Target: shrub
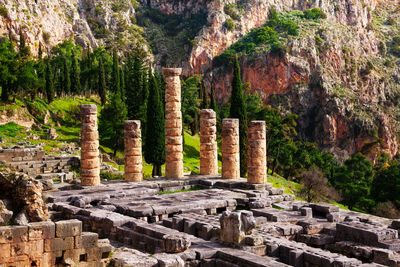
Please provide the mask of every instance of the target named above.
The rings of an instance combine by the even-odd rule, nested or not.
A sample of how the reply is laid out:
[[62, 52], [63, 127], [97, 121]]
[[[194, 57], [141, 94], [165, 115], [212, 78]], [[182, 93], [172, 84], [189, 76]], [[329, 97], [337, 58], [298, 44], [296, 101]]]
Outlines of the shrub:
[[314, 9], [305, 10], [303, 14], [303, 18], [316, 20], [321, 19], [326, 19], [327, 17], [326, 13], [321, 10], [318, 8], [312, 8]]
[[225, 14], [229, 15], [232, 19], [239, 20], [240, 18], [240, 14], [238, 12], [236, 7], [234, 3], [230, 4], [228, 4], [224, 6], [224, 10]]
[[48, 44], [50, 40], [50, 33], [45, 31], [42, 33], [42, 35], [43, 39], [46, 44]]
[[6, 18], [8, 18], [9, 13], [8, 15], [8, 9], [4, 6], [0, 6], [0, 15]]
[[400, 212], [395, 205], [390, 201], [386, 201], [388, 202], [384, 202], [378, 203], [374, 210], [373, 214], [381, 217], [384, 217], [392, 219], [399, 219], [400, 217]]
[[400, 36], [395, 36], [393, 39], [393, 48], [392, 50], [393, 54], [397, 55], [395, 56], [400, 56]]
[[229, 18], [225, 21], [224, 25], [229, 31], [233, 31], [235, 28], [235, 24], [233, 20], [234, 19]]
[[100, 178], [103, 180], [122, 180], [124, 179], [124, 175], [120, 173], [114, 173], [103, 171], [101, 171], [100, 174]]

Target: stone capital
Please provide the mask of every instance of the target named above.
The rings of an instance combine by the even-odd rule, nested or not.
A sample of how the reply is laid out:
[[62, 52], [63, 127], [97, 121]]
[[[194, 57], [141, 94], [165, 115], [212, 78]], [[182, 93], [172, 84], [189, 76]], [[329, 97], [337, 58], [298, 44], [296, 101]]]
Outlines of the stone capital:
[[162, 68], [162, 71], [163, 75], [167, 77], [172, 76], [177, 76], [181, 75], [182, 71], [182, 68]]

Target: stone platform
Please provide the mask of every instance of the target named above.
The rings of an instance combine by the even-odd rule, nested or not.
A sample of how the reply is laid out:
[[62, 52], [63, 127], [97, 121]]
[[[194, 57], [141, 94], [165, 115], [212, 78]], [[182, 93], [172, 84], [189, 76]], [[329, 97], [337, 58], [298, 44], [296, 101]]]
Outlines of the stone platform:
[[[133, 183], [118, 181], [103, 182], [100, 186], [88, 187], [77, 185], [62, 188], [57, 192], [51, 192], [47, 195], [53, 218], [76, 219], [82, 221], [84, 231], [95, 232], [116, 242], [127, 249], [115, 248], [115, 257], [110, 261], [111, 266], [123, 266], [140, 259], [147, 264], [142, 266], [400, 266], [398, 232], [400, 223], [387, 219], [340, 209], [335, 205], [319, 203], [313, 204], [295, 200], [293, 195], [284, 194], [282, 189], [273, 188], [271, 184], [248, 184], [245, 179], [222, 179], [218, 176], [195, 175], [177, 179], [155, 178]], [[246, 237], [239, 247], [221, 243], [221, 213], [236, 210], [247, 210], [254, 215], [256, 225], [250, 236]]]

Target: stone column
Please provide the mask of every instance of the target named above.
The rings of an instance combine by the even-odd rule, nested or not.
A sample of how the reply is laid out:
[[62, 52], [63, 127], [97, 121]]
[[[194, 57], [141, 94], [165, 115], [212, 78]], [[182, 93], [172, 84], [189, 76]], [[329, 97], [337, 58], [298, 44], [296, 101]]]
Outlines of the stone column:
[[216, 129], [216, 113], [211, 109], [203, 109], [200, 113], [200, 174], [205, 175], [218, 175], [218, 156], [217, 152]]
[[180, 75], [183, 69], [179, 68], [163, 68], [162, 71], [166, 81], [165, 98], [166, 103], [165, 106], [165, 133], [166, 153], [165, 176], [168, 178], [183, 178], [183, 150], [182, 127], [181, 98], [181, 92]]
[[239, 119], [232, 119], [228, 118], [223, 120], [222, 125], [222, 148], [221, 146], [222, 154], [222, 178], [227, 179], [233, 179], [240, 178], [240, 157], [239, 150], [240, 152], [239, 141]]
[[100, 184], [100, 172], [99, 147], [98, 135], [97, 118], [97, 106], [92, 104], [82, 104], [81, 107], [81, 119], [82, 123], [81, 130], [81, 184], [87, 186], [95, 186]]
[[248, 138], [248, 182], [254, 184], [260, 184], [265, 183], [266, 174], [266, 134], [265, 121], [251, 121], [249, 125]]
[[141, 127], [141, 122], [138, 120], [129, 120], [125, 121], [124, 128], [124, 141], [125, 163], [125, 171], [124, 173], [125, 181], [132, 182], [138, 182], [142, 181], [143, 176], [142, 171], [142, 150]]

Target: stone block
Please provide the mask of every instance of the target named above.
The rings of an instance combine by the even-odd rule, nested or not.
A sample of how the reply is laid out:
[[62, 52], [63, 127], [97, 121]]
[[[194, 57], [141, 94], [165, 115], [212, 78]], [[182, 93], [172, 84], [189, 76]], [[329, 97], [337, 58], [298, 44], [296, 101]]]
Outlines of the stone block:
[[29, 223], [28, 226], [28, 233], [29, 241], [36, 240], [47, 239], [51, 239], [55, 238], [55, 226], [54, 222], [49, 221], [45, 221], [43, 222], [39, 222]]
[[44, 244], [44, 251], [47, 252], [63, 251], [64, 250], [74, 249], [75, 241], [74, 242], [74, 237], [66, 237], [64, 238], [59, 238], [49, 239], [45, 239]]
[[162, 250], [168, 253], [178, 253], [182, 252], [186, 250], [190, 247], [191, 243], [189, 239], [186, 236], [182, 235], [165, 235], [162, 239]]
[[65, 220], [59, 221], [55, 223], [56, 229], [56, 237], [62, 238], [65, 237], [72, 237], [81, 235], [82, 231], [82, 222], [78, 220], [74, 219], [72, 220]]
[[301, 210], [300, 211], [302, 216], [306, 216], [308, 218], [312, 218], [313, 215], [312, 210], [311, 208], [307, 207], [303, 207], [299, 209]]
[[20, 242], [24, 242], [28, 241], [28, 226], [2, 226], [4, 227], [0, 227], [0, 244], [7, 243], [16, 242], [14, 243]]
[[73, 246], [77, 249], [85, 248], [89, 248], [97, 246], [98, 238], [98, 234], [96, 233], [87, 232], [83, 232], [82, 235], [78, 236], [75, 237], [75, 246]]

